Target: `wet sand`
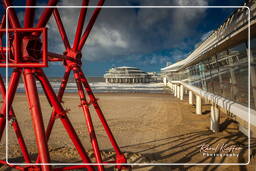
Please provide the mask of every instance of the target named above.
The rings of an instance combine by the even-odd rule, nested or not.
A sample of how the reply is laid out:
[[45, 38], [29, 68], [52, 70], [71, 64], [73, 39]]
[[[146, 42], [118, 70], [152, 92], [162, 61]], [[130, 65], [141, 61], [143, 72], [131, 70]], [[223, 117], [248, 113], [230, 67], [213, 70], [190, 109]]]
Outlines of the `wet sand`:
[[[102, 109], [110, 127], [121, 149], [128, 158], [128, 162], [133, 163], [227, 163], [246, 163], [248, 160], [248, 138], [238, 131], [237, 124], [228, 119], [223, 113], [221, 116], [221, 132], [215, 134], [209, 131], [210, 120], [209, 115], [210, 105], [206, 104], [203, 105], [203, 115], [195, 115], [195, 108], [188, 104], [186, 95], [182, 102], [169, 94], [122, 93], [106, 93], [104, 94], [96, 94], [99, 103]], [[80, 160], [60, 121], [61, 120], [57, 120], [49, 142], [50, 154], [53, 162], [79, 162]], [[68, 115], [76, 130], [90, 157], [94, 160], [83, 114], [79, 106], [79, 100], [76, 95], [69, 93], [64, 98], [63, 106], [68, 111]], [[255, 160], [256, 140], [252, 138], [251, 143], [252, 150], [251, 157], [251, 162], [249, 165], [229, 166], [197, 166], [189, 165], [181, 166], [177, 165], [171, 166], [133, 166], [133, 170], [144, 171], [166, 171], [175, 169], [182, 170], [255, 170], [256, 158]], [[15, 98], [14, 109], [23, 132], [25, 140], [34, 159], [36, 157], [36, 149], [30, 114], [29, 114], [25, 95], [19, 93]], [[104, 160], [112, 159], [113, 154], [113, 149], [103, 128], [91, 105], [90, 107], [92, 116], [99, 143]], [[218, 147], [216, 153], [220, 154], [220, 147], [224, 144], [238, 146], [242, 148], [233, 152], [240, 155], [232, 157], [208, 156], [199, 151], [202, 145], [209, 145], [209, 147]], [[21, 154], [17, 147], [16, 139], [10, 126], [8, 139], [9, 145], [9, 154], [10, 162], [22, 162]], [[45, 124], [48, 122], [51, 111], [46, 98], [42, 96], [40, 97]], [[3, 137], [1, 147], [1, 156], [3, 159], [5, 155], [4, 150], [5, 140]], [[1, 170], [6, 170], [4, 166]]]

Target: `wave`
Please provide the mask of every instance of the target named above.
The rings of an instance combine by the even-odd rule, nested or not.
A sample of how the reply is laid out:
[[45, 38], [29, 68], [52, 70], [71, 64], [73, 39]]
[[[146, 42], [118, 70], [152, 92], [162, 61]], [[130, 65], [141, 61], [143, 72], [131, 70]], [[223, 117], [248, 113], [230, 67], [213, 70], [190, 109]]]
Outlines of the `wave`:
[[[89, 83], [93, 91], [98, 93], [103, 92], [143, 92], [156, 93], [160, 93], [164, 92], [164, 87], [163, 83], [150, 83], [126, 84], [114, 84], [102, 82], [92, 82], [94, 83]], [[72, 93], [77, 92], [77, 90], [76, 83], [72, 82], [71, 82], [69, 83], [68, 83], [65, 91], [68, 92]], [[53, 88], [55, 92], [58, 92], [60, 86], [60, 82], [50, 82], [50, 83]], [[20, 83], [18, 87], [17, 92], [24, 92], [24, 84], [22, 83]], [[43, 92], [43, 90], [41, 85], [38, 81], [36, 84], [37, 84], [38, 92]]]

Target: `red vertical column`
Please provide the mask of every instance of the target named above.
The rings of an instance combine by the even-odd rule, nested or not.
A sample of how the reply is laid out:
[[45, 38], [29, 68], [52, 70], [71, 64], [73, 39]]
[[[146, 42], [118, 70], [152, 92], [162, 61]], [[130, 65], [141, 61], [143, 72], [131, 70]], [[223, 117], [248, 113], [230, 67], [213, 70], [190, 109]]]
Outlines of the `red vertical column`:
[[[26, 93], [29, 103], [30, 110], [32, 118], [36, 141], [39, 155], [42, 163], [50, 163], [50, 158], [47, 144], [46, 139], [44, 127], [42, 114], [36, 84], [35, 79], [33, 75], [32, 69], [27, 69], [25, 68], [23, 73], [24, 75], [24, 82], [27, 86]], [[41, 167], [43, 171], [49, 171], [51, 170], [51, 166], [47, 165], [42, 165]]]

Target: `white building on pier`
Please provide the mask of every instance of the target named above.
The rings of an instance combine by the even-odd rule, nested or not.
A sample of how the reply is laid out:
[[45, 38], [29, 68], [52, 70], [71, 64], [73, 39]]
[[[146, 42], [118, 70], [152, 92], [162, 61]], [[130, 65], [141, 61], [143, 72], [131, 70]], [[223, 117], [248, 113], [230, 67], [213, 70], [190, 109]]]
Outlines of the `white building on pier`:
[[147, 73], [135, 67], [131, 67], [124, 66], [120, 67], [110, 68], [104, 76], [106, 83], [148, 83], [150, 80], [150, 75]]

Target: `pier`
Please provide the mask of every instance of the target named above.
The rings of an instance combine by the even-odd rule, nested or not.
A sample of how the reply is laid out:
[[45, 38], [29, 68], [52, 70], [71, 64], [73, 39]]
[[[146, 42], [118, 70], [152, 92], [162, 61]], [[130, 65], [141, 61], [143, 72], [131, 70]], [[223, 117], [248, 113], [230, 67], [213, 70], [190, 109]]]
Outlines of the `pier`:
[[[174, 96], [182, 100], [185, 92], [188, 96], [188, 103], [196, 106], [196, 115], [202, 115], [202, 104], [205, 103], [211, 104], [211, 111], [209, 124], [212, 131], [217, 133], [219, 130], [219, 117], [220, 111], [226, 112], [226, 116], [238, 122], [239, 130], [246, 135], [250, 134], [255, 137], [256, 129], [256, 69], [255, 65], [256, 55], [256, 5], [253, 1], [249, 1], [246, 8], [237, 9], [219, 28], [215, 30], [203, 41], [184, 59], [161, 69], [164, 76], [164, 82], [166, 87], [169, 87]], [[250, 8], [250, 23], [248, 23], [248, 11]], [[248, 31], [250, 26], [250, 33]]]

